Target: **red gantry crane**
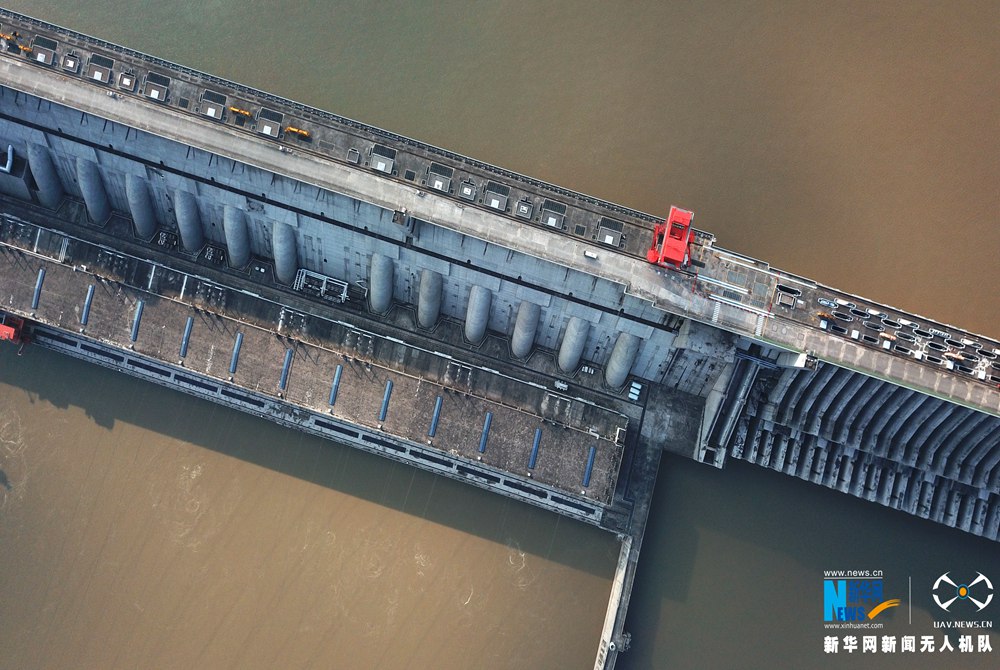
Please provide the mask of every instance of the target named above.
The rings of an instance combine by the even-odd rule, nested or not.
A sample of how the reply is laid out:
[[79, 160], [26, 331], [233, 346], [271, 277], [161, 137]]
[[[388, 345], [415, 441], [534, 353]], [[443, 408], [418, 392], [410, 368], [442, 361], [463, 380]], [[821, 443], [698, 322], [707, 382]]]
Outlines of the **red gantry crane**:
[[685, 268], [690, 263], [690, 246], [693, 235], [692, 222], [694, 214], [690, 211], [671, 206], [668, 217], [664, 223], [656, 225], [654, 229], [652, 244], [647, 254], [648, 261], [657, 265], [677, 269]]
[[0, 312], [0, 341], [10, 341], [15, 344], [22, 344], [26, 342], [27, 338], [24, 332], [25, 323], [23, 319], [6, 313]]

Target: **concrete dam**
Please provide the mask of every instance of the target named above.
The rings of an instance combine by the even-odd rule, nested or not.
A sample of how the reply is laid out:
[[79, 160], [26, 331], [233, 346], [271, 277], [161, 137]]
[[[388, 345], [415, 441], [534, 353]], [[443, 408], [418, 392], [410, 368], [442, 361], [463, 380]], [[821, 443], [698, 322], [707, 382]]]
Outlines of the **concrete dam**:
[[[1000, 341], [848, 294], [720, 247], [713, 236], [686, 223], [633, 210], [21, 15], [0, 10], [0, 307], [9, 339], [21, 339], [563, 514], [618, 534], [623, 547], [594, 667], [611, 667], [629, 639], [623, 627], [660, 455], [664, 449], [719, 468], [739, 458], [993, 540], [1000, 539]], [[664, 262], [670, 244], [679, 255]]]

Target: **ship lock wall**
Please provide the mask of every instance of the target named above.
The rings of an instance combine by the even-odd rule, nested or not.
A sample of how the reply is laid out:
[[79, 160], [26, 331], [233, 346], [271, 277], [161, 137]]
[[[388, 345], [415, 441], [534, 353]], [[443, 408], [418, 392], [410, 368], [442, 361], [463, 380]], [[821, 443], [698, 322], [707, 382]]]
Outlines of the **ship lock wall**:
[[[441, 275], [440, 316], [465, 322], [472, 287], [479, 286], [491, 293], [487, 330], [510, 337], [521, 301], [536, 303], [542, 309], [533, 345], [557, 353], [573, 318], [588, 324], [580, 350], [581, 365], [607, 363], [620, 332], [639, 338], [639, 347], [630, 371], [636, 376], [659, 382], [666, 378], [675, 334], [660, 326], [670, 315], [625, 293], [625, 286], [426, 222], [415, 221], [412, 230], [393, 222], [393, 211], [44, 100], [0, 87], [2, 136], [23, 154], [31, 143], [47, 148], [60, 181], [69, 197], [84, 199], [78, 179], [78, 161], [90, 161], [98, 167], [111, 209], [122, 216], [130, 216], [128, 180], [142, 179], [148, 189], [152, 216], [162, 229], [178, 232], [177, 193], [193, 195], [205, 243], [226, 248], [225, 208], [243, 211], [252, 255], [274, 260], [275, 229], [292, 229], [297, 266], [352, 283], [367, 282], [372, 255], [380, 254], [393, 262], [393, 302], [417, 305], [421, 274], [426, 270]], [[570, 334], [580, 340], [581, 327]], [[283, 270], [288, 273], [286, 252]]]

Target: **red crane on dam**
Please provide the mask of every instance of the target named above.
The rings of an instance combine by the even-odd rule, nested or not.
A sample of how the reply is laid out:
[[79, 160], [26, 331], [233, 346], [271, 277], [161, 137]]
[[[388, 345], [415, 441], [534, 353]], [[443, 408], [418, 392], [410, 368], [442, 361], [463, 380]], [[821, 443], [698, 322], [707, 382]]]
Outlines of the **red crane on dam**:
[[694, 213], [672, 205], [665, 223], [657, 224], [654, 228], [652, 243], [647, 255], [647, 261], [661, 266], [679, 269], [687, 266], [690, 260], [690, 247], [693, 236], [692, 222]]
[[29, 338], [25, 332], [25, 320], [4, 312], [0, 312], [0, 342], [5, 341], [9, 341], [15, 344], [21, 344], [22, 346], [27, 343]]

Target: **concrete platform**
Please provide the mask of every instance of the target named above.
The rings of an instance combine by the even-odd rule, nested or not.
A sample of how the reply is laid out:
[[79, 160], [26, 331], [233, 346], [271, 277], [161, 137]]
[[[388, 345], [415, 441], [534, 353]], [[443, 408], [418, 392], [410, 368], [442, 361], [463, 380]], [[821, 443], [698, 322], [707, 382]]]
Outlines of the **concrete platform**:
[[[629, 421], [628, 416], [480, 367], [467, 365], [445, 353], [424, 350], [350, 324], [301, 315], [294, 319], [283, 305], [214, 284], [202, 277], [174, 270], [5, 216], [0, 221], [0, 240], [4, 265], [4, 307], [53, 326], [83, 332], [88, 338], [170, 364], [181, 363], [185, 368], [240, 388], [283, 399], [297, 406], [320, 412], [510, 474], [539, 485], [606, 505], [611, 503]], [[86, 326], [80, 323], [90, 285], [95, 288]], [[40, 268], [46, 270], [36, 309], [31, 308]], [[335, 404], [330, 405], [331, 390], [338, 367], [342, 370]], [[189, 317], [193, 322], [185, 356], [179, 355]], [[479, 451], [487, 415], [492, 416], [485, 446]], [[290, 332], [278, 332], [277, 323], [297, 322]], [[304, 330], [314, 331], [309, 341], [289, 336]], [[430, 434], [438, 398], [441, 402], [433, 438]], [[588, 485], [584, 486], [592, 446], [594, 450]], [[532, 468], [531, 464], [537, 430], [540, 437]], [[305, 319], [319, 327], [305, 329]], [[239, 338], [238, 357], [233, 353]]]

